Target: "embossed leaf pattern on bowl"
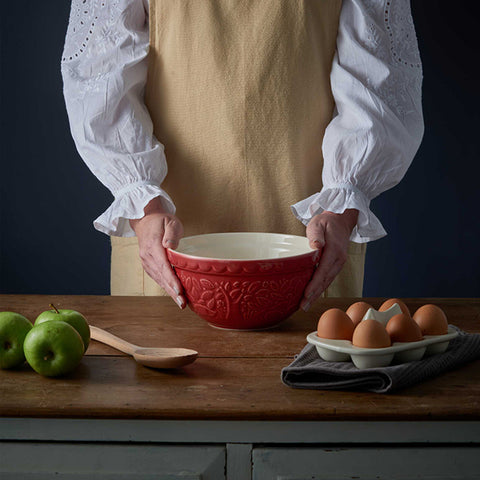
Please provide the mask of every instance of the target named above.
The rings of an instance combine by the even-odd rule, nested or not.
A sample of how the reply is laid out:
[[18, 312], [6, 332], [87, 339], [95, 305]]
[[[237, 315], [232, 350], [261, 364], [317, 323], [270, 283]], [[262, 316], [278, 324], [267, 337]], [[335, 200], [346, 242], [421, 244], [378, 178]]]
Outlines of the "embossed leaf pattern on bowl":
[[239, 281], [223, 280], [213, 281], [203, 278], [198, 279], [180, 270], [177, 273], [186, 290], [190, 306], [196, 313], [214, 323], [222, 323], [222, 319], [231, 317], [232, 310], [236, 309], [240, 314], [245, 325], [257, 322], [260, 317], [265, 325], [275, 323], [284, 318], [286, 314], [291, 313], [298, 308], [298, 300], [301, 296], [306, 283], [311, 276], [311, 272], [307, 271], [301, 276], [297, 274], [291, 278], [281, 277], [277, 279], [250, 281]]

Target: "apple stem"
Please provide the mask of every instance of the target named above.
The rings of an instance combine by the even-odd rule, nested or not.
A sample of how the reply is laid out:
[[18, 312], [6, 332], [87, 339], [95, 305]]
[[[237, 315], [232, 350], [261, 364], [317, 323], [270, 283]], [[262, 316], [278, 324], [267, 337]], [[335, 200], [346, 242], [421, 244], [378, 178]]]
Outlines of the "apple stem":
[[53, 309], [54, 309], [57, 314], [59, 314], [59, 312], [55, 305], [51, 303], [48, 305]]

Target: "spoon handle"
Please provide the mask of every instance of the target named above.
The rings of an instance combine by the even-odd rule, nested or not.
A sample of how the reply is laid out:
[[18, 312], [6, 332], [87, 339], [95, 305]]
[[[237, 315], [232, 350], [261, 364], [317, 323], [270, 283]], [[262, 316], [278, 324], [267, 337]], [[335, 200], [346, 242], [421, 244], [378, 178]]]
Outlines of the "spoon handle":
[[108, 345], [118, 350], [130, 355], [133, 355], [135, 350], [139, 348], [139, 347], [124, 340], [104, 330], [94, 326], [90, 325], [91, 338], [100, 342]]

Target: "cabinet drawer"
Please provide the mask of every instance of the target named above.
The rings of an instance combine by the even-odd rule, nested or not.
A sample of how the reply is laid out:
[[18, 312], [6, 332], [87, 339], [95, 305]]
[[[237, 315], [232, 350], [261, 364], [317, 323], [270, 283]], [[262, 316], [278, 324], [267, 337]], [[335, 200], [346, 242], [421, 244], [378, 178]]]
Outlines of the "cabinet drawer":
[[425, 446], [405, 448], [392, 446], [377, 448], [370, 447], [360, 448], [257, 448], [252, 451], [253, 480], [365, 480], [378, 479], [399, 480], [428, 478], [430, 480], [478, 479], [480, 470], [480, 446], [453, 447]]
[[178, 480], [217, 480], [225, 478], [225, 446], [206, 446], [132, 445], [114, 445], [86, 443], [66, 443], [0, 442], [0, 479], [5, 480], [45, 480], [53, 478], [64, 480], [111, 480]]

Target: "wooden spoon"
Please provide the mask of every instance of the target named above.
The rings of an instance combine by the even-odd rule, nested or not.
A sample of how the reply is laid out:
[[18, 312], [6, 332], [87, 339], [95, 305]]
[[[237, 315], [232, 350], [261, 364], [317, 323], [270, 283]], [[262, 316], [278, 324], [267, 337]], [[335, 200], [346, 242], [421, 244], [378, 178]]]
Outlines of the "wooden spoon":
[[192, 363], [198, 356], [198, 351], [182, 348], [157, 348], [141, 347], [130, 343], [106, 331], [94, 326], [90, 326], [91, 338], [98, 341], [106, 344], [129, 355], [133, 356], [136, 361], [141, 364], [148, 367], [165, 369], [176, 368]]

